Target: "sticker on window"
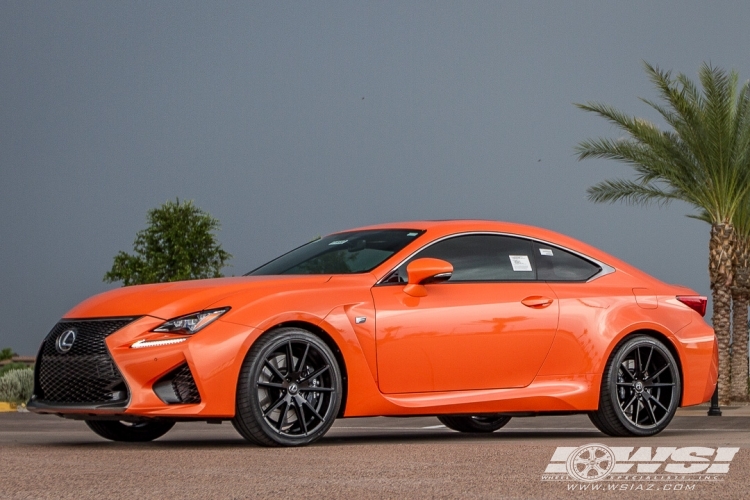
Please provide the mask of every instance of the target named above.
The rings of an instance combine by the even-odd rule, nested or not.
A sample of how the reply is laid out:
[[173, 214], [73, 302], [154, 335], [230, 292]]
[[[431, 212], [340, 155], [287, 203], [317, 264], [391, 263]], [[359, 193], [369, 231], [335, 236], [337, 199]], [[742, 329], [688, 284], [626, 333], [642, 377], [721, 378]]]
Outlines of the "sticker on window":
[[532, 271], [531, 263], [527, 255], [509, 255], [513, 271]]
[[406, 236], [411, 237], [416, 236], [419, 234], [416, 232], [411, 232], [406, 234], [408, 235]]
[[329, 242], [329, 246], [334, 245], [339, 245], [344, 244], [348, 242], [348, 240], [336, 240], [338, 241], [334, 241], [330, 243]]
[[541, 255], [546, 256], [553, 256], [553, 251], [550, 249], [540, 248], [539, 250]]

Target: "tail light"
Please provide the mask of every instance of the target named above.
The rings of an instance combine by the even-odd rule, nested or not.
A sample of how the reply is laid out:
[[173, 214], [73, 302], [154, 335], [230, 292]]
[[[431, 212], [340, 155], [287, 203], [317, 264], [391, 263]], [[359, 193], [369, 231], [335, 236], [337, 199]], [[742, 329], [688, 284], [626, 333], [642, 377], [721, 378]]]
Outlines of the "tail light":
[[677, 296], [676, 299], [682, 303], [686, 305], [697, 312], [702, 316], [705, 316], [707, 305], [707, 297], [703, 296]]

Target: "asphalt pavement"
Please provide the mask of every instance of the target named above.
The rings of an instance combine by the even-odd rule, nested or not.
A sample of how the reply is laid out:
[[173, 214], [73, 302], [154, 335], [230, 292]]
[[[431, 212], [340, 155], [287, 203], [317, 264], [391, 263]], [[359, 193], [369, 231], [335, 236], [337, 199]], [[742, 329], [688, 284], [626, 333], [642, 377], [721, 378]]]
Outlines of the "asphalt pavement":
[[[611, 438], [598, 432], [585, 416], [514, 418], [506, 427], [490, 435], [466, 435], [444, 428], [435, 417], [339, 419], [323, 439], [308, 447], [292, 449], [256, 447], [245, 442], [229, 424], [179, 423], [168, 433], [154, 442], [135, 444], [109, 442], [92, 433], [83, 422], [26, 413], [0, 413], [0, 490], [3, 498], [20, 499], [71, 498], [134, 499], [357, 498], [585, 498], [593, 496], [640, 498], [750, 498], [750, 409], [727, 409], [723, 417], [707, 417], [701, 408], [680, 411], [665, 432], [651, 438]], [[565, 457], [580, 456], [578, 447], [595, 443], [615, 452], [617, 467], [631, 468], [629, 474], [611, 474], [598, 481], [581, 481], [567, 474], [547, 474], [566, 469]], [[703, 473], [673, 473], [668, 470], [686, 471], [703, 468]], [[634, 474], [643, 469], [657, 473]]]

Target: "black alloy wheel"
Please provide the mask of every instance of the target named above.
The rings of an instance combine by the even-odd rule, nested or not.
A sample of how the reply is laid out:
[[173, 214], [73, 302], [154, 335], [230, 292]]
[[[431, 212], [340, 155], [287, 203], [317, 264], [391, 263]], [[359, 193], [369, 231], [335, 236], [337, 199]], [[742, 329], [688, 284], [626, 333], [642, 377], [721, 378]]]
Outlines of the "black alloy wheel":
[[333, 423], [339, 411], [342, 395], [342, 377], [334, 354], [325, 342], [308, 331], [296, 328], [281, 328], [270, 332], [261, 337], [251, 349], [243, 365], [238, 383], [236, 414], [232, 422], [239, 433], [249, 441], [266, 446], [297, 446], [309, 444], [324, 435]]
[[508, 416], [494, 415], [476, 415], [472, 416], [452, 415], [441, 415], [436, 418], [449, 428], [460, 432], [471, 433], [490, 433], [495, 431], [506, 425], [512, 418]]
[[600, 396], [599, 410], [589, 413], [590, 419], [599, 430], [611, 436], [650, 436], [661, 432], [671, 421], [679, 404], [681, 393], [681, 379], [677, 363], [668, 348], [658, 340], [644, 335], [638, 335], [627, 339], [616, 348], [605, 369]]
[[167, 433], [175, 424], [175, 422], [165, 421], [129, 422], [125, 421], [103, 420], [87, 420], [86, 423], [90, 429], [100, 436], [113, 441], [128, 442], [146, 442], [151, 441], [160, 437]]

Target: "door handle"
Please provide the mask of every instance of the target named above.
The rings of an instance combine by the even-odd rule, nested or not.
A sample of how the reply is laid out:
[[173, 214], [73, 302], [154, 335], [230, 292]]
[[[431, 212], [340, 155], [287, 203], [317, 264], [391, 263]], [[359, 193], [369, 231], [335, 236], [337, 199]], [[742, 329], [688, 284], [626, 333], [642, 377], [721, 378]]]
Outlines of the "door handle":
[[547, 297], [539, 296], [531, 296], [522, 300], [521, 303], [526, 306], [532, 308], [539, 309], [547, 307], [553, 303], [553, 299]]

